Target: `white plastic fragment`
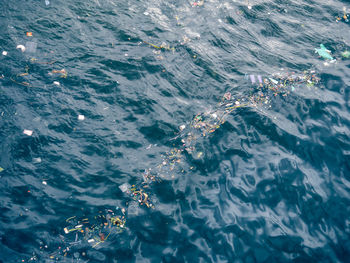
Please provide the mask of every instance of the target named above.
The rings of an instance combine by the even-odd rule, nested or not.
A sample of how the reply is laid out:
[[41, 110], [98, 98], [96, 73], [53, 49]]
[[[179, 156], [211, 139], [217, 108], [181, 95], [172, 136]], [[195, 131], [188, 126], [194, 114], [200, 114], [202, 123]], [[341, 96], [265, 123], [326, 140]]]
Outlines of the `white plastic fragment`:
[[3, 56], [7, 56], [8, 52], [7, 51], [3, 51], [2, 54]]
[[121, 185], [120, 184], [119, 188], [123, 193], [127, 192], [130, 187], [131, 186], [127, 183], [125, 183]]
[[23, 134], [25, 134], [29, 136], [32, 136], [33, 132], [34, 131], [24, 129]]
[[187, 127], [184, 125], [182, 125], [179, 127], [181, 131], [185, 129]]
[[67, 233], [68, 235], [69, 231], [65, 226], [64, 231], [66, 235]]
[[275, 84], [278, 84], [278, 81], [272, 78], [269, 78], [269, 80]]
[[236, 105], [240, 105], [240, 102], [238, 101], [235, 102]]
[[33, 158], [33, 162], [36, 163], [41, 163], [42, 159], [39, 157], [35, 158]]
[[95, 242], [95, 239], [90, 239], [89, 238], [88, 243], [92, 243]]
[[24, 45], [17, 45], [16, 49], [21, 49], [22, 52], [25, 52], [26, 49]]
[[78, 120], [82, 121], [86, 118], [85, 117], [84, 115], [78, 115]]
[[50, 4], [49, 0], [45, 0], [45, 2], [46, 6]]
[[54, 81], [53, 84], [57, 86], [60, 86], [60, 83], [58, 81]]
[[47, 182], [46, 181], [42, 181], [43, 186], [44, 185], [47, 185]]

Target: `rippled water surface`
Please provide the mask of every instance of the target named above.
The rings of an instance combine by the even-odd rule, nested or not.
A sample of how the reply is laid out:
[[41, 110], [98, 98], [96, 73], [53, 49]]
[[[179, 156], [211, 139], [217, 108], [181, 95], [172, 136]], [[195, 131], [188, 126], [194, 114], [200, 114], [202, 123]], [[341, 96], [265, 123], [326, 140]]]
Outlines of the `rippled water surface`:
[[[344, 52], [350, 51], [350, 5], [348, 1], [257, 0], [199, 1], [31, 0], [24, 1], [0, 0], [0, 52], [7, 51], [0, 56], [0, 210], [0, 262], [322, 262], [349, 262], [350, 254], [350, 112], [350, 60]], [[326, 60], [314, 52], [321, 44], [325, 46], [335, 60]], [[205, 121], [201, 118], [221, 121], [206, 131]], [[287, 81], [283, 76], [301, 76], [298, 83]], [[318, 81], [305, 80], [307, 74], [312, 74]], [[121, 220], [117, 225], [110, 222], [114, 216]], [[26, 49], [23, 53], [18, 46], [23, 45]]]

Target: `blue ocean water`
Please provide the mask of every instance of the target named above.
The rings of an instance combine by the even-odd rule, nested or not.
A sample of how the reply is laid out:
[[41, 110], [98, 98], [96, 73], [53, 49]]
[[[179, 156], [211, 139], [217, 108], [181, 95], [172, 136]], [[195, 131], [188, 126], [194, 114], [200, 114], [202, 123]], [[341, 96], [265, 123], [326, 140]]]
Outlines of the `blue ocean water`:
[[[0, 5], [0, 188], [0, 262], [349, 262], [350, 254], [350, 130], [349, 99], [350, 69], [350, 5], [348, 1], [259, 0], [197, 1], [32, 0], [22, 1], [1, 0]], [[323, 58], [314, 49], [324, 45], [333, 60]]]

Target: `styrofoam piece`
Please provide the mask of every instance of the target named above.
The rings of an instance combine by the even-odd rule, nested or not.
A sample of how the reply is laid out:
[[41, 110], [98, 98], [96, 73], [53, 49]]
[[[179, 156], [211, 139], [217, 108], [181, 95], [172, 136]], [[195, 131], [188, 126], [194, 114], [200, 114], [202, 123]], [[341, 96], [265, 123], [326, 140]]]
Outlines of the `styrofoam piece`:
[[32, 136], [33, 132], [34, 131], [30, 130], [24, 129], [23, 134], [25, 134], [29, 136]]
[[17, 45], [16, 49], [19, 49], [23, 52], [25, 52], [26, 48], [24, 45]]

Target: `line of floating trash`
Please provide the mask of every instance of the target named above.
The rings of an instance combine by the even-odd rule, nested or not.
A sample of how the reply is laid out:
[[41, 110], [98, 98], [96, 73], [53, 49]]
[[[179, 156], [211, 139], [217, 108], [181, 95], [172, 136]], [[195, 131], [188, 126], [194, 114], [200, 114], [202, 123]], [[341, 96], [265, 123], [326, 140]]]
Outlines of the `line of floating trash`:
[[285, 97], [298, 88], [303, 87], [313, 87], [319, 83], [320, 79], [313, 70], [309, 71], [305, 71], [301, 74], [291, 73], [284, 73], [274, 74], [272, 78], [256, 76], [257, 82], [254, 75], [249, 75], [252, 84], [255, 85], [250, 94], [245, 96], [235, 96], [230, 92], [226, 92], [214, 109], [206, 112], [195, 115], [189, 123], [180, 125], [178, 135], [171, 141], [178, 141], [178, 147], [173, 148], [164, 154], [159, 164], [152, 168], [145, 169], [142, 179], [138, 184], [130, 185], [127, 182], [119, 186], [120, 190], [129, 195], [141, 205], [150, 208], [154, 208], [149, 191], [151, 183], [158, 182], [171, 177], [166, 176], [164, 171], [166, 167], [166, 172], [171, 171], [180, 164], [185, 157], [185, 154], [190, 154], [197, 152], [197, 158], [201, 157], [203, 153], [197, 151], [195, 147], [196, 141], [213, 133], [224, 124], [228, 116], [234, 111], [239, 108], [246, 107], [257, 107], [261, 105], [270, 109], [273, 98], [277, 96]]
[[[131, 205], [137, 202], [139, 207], [143, 207], [146, 209], [155, 209], [156, 205], [153, 201], [151, 190], [153, 185], [166, 180], [171, 180], [174, 174], [183, 174], [186, 172], [184, 167], [185, 163], [186, 155], [195, 155], [196, 158], [201, 158], [204, 154], [196, 149], [196, 143], [201, 138], [205, 138], [211, 135], [224, 124], [231, 113], [240, 108], [252, 108], [263, 107], [267, 109], [272, 108], [273, 100], [277, 97], [283, 98], [300, 88], [315, 87], [316, 89], [321, 80], [312, 69], [299, 74], [293, 73], [280, 73], [274, 74], [270, 77], [263, 77], [260, 75], [246, 75], [246, 79], [252, 83], [248, 84], [253, 86], [249, 94], [236, 96], [229, 91], [224, 94], [214, 109], [203, 113], [196, 114], [192, 120], [179, 126], [179, 131], [175, 138], [170, 139], [172, 143], [177, 145], [163, 155], [159, 163], [151, 168], [146, 168], [138, 183], [131, 185], [127, 183], [119, 185], [119, 189], [125, 194], [125, 198], [126, 208], [111, 208], [100, 211], [96, 216], [83, 216], [79, 217], [74, 215], [66, 219], [60, 233], [61, 244], [55, 252], [49, 253], [49, 259], [58, 261], [77, 252], [81, 258], [86, 257], [86, 252], [82, 251], [88, 247], [97, 248], [107, 241], [115, 239], [118, 235], [124, 231], [126, 227], [128, 214], [134, 214], [130, 209], [138, 209], [137, 206]], [[43, 252], [49, 249], [45, 246], [41, 246]], [[195, 167], [188, 167], [189, 171]]]
[[[231, 113], [240, 108], [253, 108], [260, 107], [271, 108], [275, 97], [285, 97], [300, 88], [317, 86], [321, 80], [312, 69], [299, 74], [292, 72], [276, 73], [269, 77], [258, 75], [246, 75], [245, 78], [253, 87], [249, 93], [244, 95], [236, 95], [228, 90], [212, 110], [202, 113], [196, 114], [192, 120], [179, 126], [179, 133], [169, 141], [176, 146], [161, 156], [160, 162], [153, 167], [145, 169], [138, 183], [131, 185], [127, 183], [118, 186], [125, 195], [125, 201], [130, 205], [125, 205], [128, 209], [118, 207], [101, 211], [95, 216], [84, 216], [80, 218], [73, 216], [67, 219], [61, 231], [61, 237], [62, 245], [55, 252], [50, 254], [50, 259], [57, 260], [74, 252], [74, 248], [88, 246], [95, 248], [119, 234], [126, 228], [127, 216], [132, 207], [131, 202], [137, 203], [141, 207], [153, 209], [156, 207], [151, 194], [152, 185], [165, 180], [172, 180], [176, 174], [184, 174], [187, 170], [191, 170], [195, 167], [185, 167], [185, 160], [188, 155], [200, 158], [204, 155], [200, 150], [196, 149], [196, 144], [200, 138], [208, 137], [223, 125]], [[30, 83], [25, 78], [31, 73], [28, 64], [24, 72], [8, 78], [14, 83], [22, 86], [31, 87]], [[320, 49], [314, 49], [324, 60], [334, 60], [332, 53], [321, 44]], [[144, 43], [157, 50], [174, 52], [175, 48], [164, 43], [157, 45], [144, 41]], [[23, 52], [35, 52], [37, 44], [29, 40], [25, 45], [18, 45], [17, 48]], [[68, 75], [66, 69], [53, 69], [47, 74], [61, 77], [66, 79]], [[57, 61], [40, 61], [33, 57], [28, 61], [32, 63], [52, 65]], [[25, 129], [23, 133], [32, 137], [33, 131]], [[343, 51], [342, 58], [349, 58], [349, 51]], [[85, 119], [84, 115], [79, 115], [78, 118], [81, 122]], [[0, 80], [6, 80], [5, 75], [0, 75]], [[60, 86], [59, 81], [54, 81], [53, 85]], [[2, 55], [7, 56], [8, 52], [3, 50]], [[43, 251], [48, 247], [42, 246]], [[0, 173], [4, 170], [0, 166]], [[26, 35], [31, 37], [32, 33]], [[42, 183], [47, 186], [46, 181]]]

